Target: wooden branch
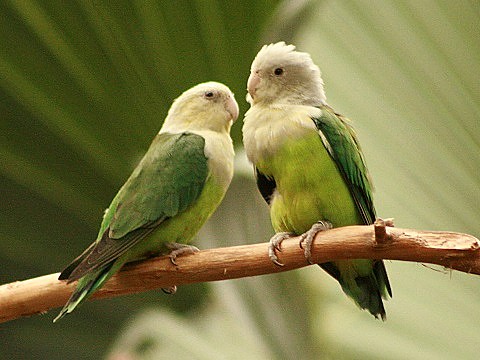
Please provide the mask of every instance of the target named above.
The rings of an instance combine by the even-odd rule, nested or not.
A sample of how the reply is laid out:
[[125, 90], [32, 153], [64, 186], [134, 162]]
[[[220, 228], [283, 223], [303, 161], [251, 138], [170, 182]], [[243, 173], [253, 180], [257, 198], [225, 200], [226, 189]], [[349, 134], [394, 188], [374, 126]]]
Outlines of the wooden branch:
[[[178, 266], [174, 266], [168, 257], [159, 257], [128, 264], [108, 281], [105, 286], [94, 294], [92, 298], [104, 298], [191, 283], [232, 279], [286, 271], [303, 267], [308, 265], [298, 244], [300, 238], [294, 238], [283, 241], [279, 260], [286, 265], [282, 267], [274, 265], [268, 258], [267, 243], [204, 250], [194, 254], [183, 256], [177, 259]], [[373, 226], [352, 226], [334, 229], [317, 234], [312, 249], [312, 260], [317, 263], [335, 260], [360, 258], [371, 259], [387, 259], [437, 264], [449, 268], [473, 274], [480, 274], [480, 244], [478, 239], [470, 235], [451, 232], [434, 232], [386, 227], [389, 223], [380, 221]], [[65, 304], [76, 283], [70, 284], [57, 280], [59, 274], [52, 274], [0, 286], [0, 323], [26, 316], [45, 312]]]

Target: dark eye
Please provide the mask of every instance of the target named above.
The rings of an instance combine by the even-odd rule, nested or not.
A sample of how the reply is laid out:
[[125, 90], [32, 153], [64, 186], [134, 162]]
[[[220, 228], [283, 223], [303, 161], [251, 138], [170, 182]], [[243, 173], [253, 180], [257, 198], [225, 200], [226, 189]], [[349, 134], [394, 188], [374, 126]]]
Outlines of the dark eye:
[[277, 68], [274, 70], [274, 74], [278, 76], [282, 75], [284, 71], [282, 68]]
[[214, 92], [210, 91], [206, 91], [204, 95], [206, 98], [213, 98], [214, 96]]

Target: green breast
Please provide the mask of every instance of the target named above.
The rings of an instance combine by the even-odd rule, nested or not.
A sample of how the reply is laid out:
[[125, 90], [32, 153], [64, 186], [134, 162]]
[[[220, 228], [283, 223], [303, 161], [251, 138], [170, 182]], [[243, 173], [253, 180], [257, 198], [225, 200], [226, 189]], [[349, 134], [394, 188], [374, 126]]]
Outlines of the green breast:
[[257, 165], [260, 171], [268, 176], [272, 176], [275, 180], [277, 188], [271, 203], [271, 214], [272, 224], [276, 232], [287, 231], [299, 234], [308, 230], [312, 224], [319, 220], [329, 220], [335, 227], [362, 223], [361, 219], [349, 190], [334, 162], [327, 152], [317, 132], [312, 130], [299, 139], [288, 139], [273, 156], [263, 159]]
[[156, 230], [141, 242], [131, 249], [121, 261], [122, 262], [129, 261], [140, 258], [146, 253], [162, 251], [166, 251], [165, 244], [169, 242], [175, 242], [184, 244], [190, 242], [200, 229], [213, 213], [221, 202], [226, 192], [226, 186], [219, 184], [211, 175], [207, 180], [199, 198], [184, 211], [169, 219], [160, 224]]

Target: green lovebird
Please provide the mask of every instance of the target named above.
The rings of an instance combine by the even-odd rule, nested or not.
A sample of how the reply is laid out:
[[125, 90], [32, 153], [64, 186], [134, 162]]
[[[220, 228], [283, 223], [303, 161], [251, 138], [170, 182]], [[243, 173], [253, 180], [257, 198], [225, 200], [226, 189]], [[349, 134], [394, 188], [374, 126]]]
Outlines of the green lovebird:
[[155, 138], [143, 158], [114, 198], [104, 215], [96, 241], [92, 244], [60, 274], [59, 280], [78, 281], [77, 287], [55, 321], [71, 312], [101, 286], [127, 262], [142, 258], [149, 254], [170, 251], [172, 262], [181, 253], [198, 250], [183, 243], [190, 241], [215, 210], [222, 200], [232, 179], [234, 151], [230, 131], [231, 126], [238, 116], [239, 110], [233, 94], [225, 85], [209, 81], [189, 89], [174, 101], [160, 131]]
[[[296, 51], [294, 46], [280, 42], [275, 44], [266, 45], [259, 51], [252, 64], [247, 86], [248, 90], [247, 100], [251, 106], [245, 115], [243, 130], [243, 140], [248, 158], [253, 164], [259, 190], [269, 206], [272, 224], [276, 234], [270, 241], [269, 255], [272, 261], [280, 265], [274, 250], [280, 250], [281, 241], [287, 237], [302, 235], [302, 245], [308, 260], [313, 239], [317, 232], [331, 228], [357, 224], [372, 224], [376, 217], [372, 197], [372, 185], [357, 138], [347, 119], [337, 113], [327, 105], [320, 70], [313, 62], [309, 54]], [[382, 299], [392, 295], [391, 289], [383, 260], [340, 260], [318, 265], [339, 282], [343, 290], [359, 307], [384, 320], [386, 315]]]

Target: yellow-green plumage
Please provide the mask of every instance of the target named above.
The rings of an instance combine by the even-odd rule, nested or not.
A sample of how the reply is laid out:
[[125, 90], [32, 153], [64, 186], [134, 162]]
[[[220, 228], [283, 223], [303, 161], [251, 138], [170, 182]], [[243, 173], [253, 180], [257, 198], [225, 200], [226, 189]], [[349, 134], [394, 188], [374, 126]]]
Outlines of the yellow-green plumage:
[[275, 232], [293, 232], [299, 235], [307, 231], [316, 222], [321, 219], [329, 220], [334, 227], [350, 225], [354, 222], [358, 223], [362, 222], [348, 188], [342, 178], [335, 164], [329, 156], [316, 131], [308, 129], [305, 135], [298, 139], [288, 140], [280, 146], [275, 156], [267, 157], [257, 163], [257, 167], [265, 176], [274, 175], [279, 196], [275, 196], [271, 203], [270, 213]]
[[[333, 144], [328, 141], [327, 132], [320, 134], [315, 122], [328, 121], [338, 122], [337, 126], [343, 126], [346, 131], [338, 133], [344, 143], [355, 146], [355, 151], [360, 152], [353, 131], [347, 123], [326, 106], [318, 107], [313, 119], [305, 107], [291, 107], [291, 112], [276, 109], [258, 108], [247, 114], [244, 135], [247, 139], [255, 131], [258, 140], [263, 132], [272, 135], [267, 143], [268, 149], [259, 146], [255, 154], [250, 156], [255, 159], [256, 174], [275, 184], [272, 193], [268, 195], [272, 225], [276, 232], [287, 232], [300, 235], [308, 231], [314, 223], [320, 220], [329, 222], [335, 227], [359, 224], [371, 224], [375, 218], [373, 205], [371, 201], [371, 188], [361, 154], [353, 157], [358, 160], [350, 160], [353, 174], [349, 176], [344, 175], [345, 169], [332, 155], [336, 150], [330, 148]], [[370, 260], [352, 260], [320, 265], [339, 281], [343, 289], [360, 307], [368, 309], [375, 316], [385, 317], [381, 296], [386, 297], [390, 289], [383, 263]], [[257, 124], [254, 131], [249, 128], [251, 116], [262, 116], [264, 126]], [[361, 189], [363, 198], [356, 201], [352, 184], [355, 177]], [[361, 202], [366, 202], [368, 208], [361, 210]], [[246, 139], [247, 153], [252, 150]], [[359, 175], [362, 171], [366, 174]], [[269, 115], [263, 115], [268, 111]], [[366, 213], [370, 214], [365, 218]]]
[[[244, 118], [243, 138], [247, 156], [254, 166], [259, 190], [269, 205], [272, 224], [278, 236], [271, 238], [270, 258], [275, 262], [274, 249], [286, 233], [313, 235], [318, 227], [311, 228], [317, 222], [329, 222], [335, 227], [359, 224], [372, 224], [376, 217], [372, 197], [372, 188], [363, 156], [354, 132], [347, 120], [333, 111], [327, 104], [319, 68], [313, 62], [309, 54], [296, 51], [294, 46], [280, 42], [263, 46], [252, 63], [250, 75], [247, 84], [248, 92], [247, 99], [251, 105]], [[345, 293], [353, 299], [359, 307], [366, 309], [376, 317], [386, 318], [382, 299], [392, 295], [385, 267], [381, 260], [359, 260], [318, 264], [338, 281]]]
[[168, 243], [189, 243], [202, 226], [208, 219], [221, 202], [225, 194], [226, 189], [224, 184], [219, 184], [214, 177], [208, 177], [198, 198], [198, 199], [177, 215], [166, 220], [149, 235], [147, 241], [143, 241], [129, 250], [129, 253], [119, 258], [119, 261], [124, 263], [138, 258], [152, 250], [167, 252], [168, 248], [164, 245]]
[[[100, 267], [95, 271], [90, 270], [81, 277], [77, 285], [77, 292], [72, 295], [72, 301], [66, 305], [65, 310], [72, 310], [99, 288], [126, 263], [131, 261], [140, 259], [153, 253], [168, 253], [167, 243], [189, 243], [191, 240], [216, 209], [223, 198], [225, 193], [225, 186], [217, 183], [212, 176], [206, 182], [200, 195], [196, 201], [186, 209], [174, 218], [170, 218], [166, 220], [158, 227], [145, 237], [121, 256]], [[62, 312], [55, 320], [59, 319], [68, 312]], [[92, 287], [87, 289], [90, 282]]]

